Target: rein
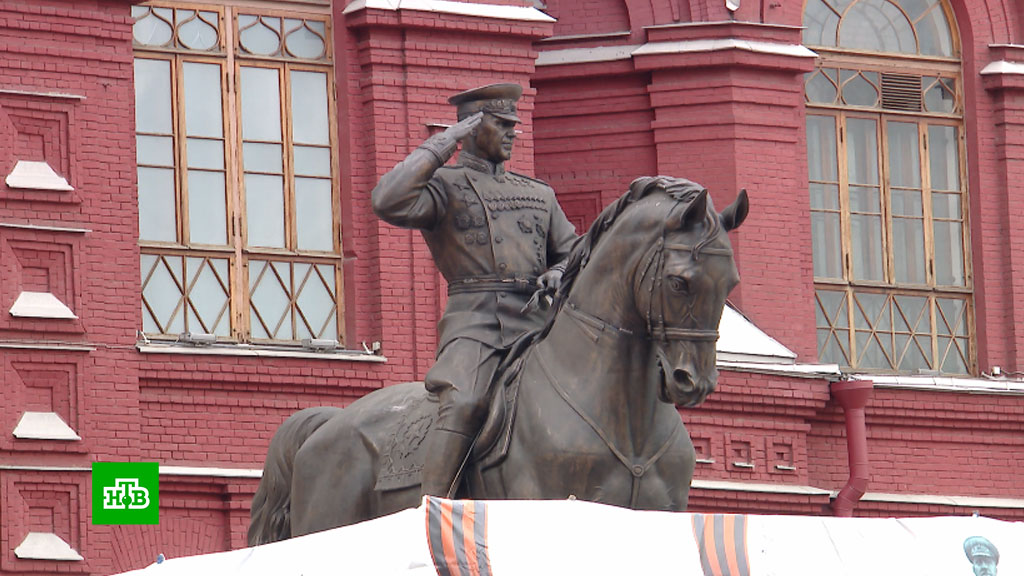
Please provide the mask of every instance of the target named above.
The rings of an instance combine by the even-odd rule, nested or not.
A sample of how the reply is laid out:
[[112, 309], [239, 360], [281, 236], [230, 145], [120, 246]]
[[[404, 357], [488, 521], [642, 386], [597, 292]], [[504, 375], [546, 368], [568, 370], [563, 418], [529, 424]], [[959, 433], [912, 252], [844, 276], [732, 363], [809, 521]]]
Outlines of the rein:
[[[684, 328], [667, 326], [664, 317], [666, 298], [662, 278], [665, 263], [664, 250], [679, 251], [690, 251], [694, 258], [699, 258], [698, 254], [706, 254], [732, 257], [733, 251], [728, 248], [709, 248], [698, 245], [674, 244], [665, 244], [663, 235], [645, 254], [642, 260], [643, 273], [637, 277], [634, 293], [639, 292], [652, 267], [656, 268], [648, 291], [650, 295], [646, 317], [646, 329], [645, 338], [652, 341], [656, 340], [664, 342], [677, 341], [712, 342], [719, 340], [719, 331], [715, 329]], [[634, 331], [620, 327], [582, 309], [575, 302], [567, 302], [566, 312], [574, 320], [599, 331], [631, 337], [637, 336]], [[653, 318], [654, 293], [656, 289], [662, 306], [656, 322]]]
[[[695, 260], [699, 260], [702, 254], [733, 256], [732, 249], [707, 247], [721, 231], [715, 219], [712, 226], [713, 233], [695, 245], [677, 244], [666, 244], [664, 228], [660, 238], [647, 251], [641, 260], [642, 273], [637, 276], [633, 293], [640, 293], [647, 278], [651, 274], [651, 280], [646, 292], [650, 295], [645, 319], [647, 328], [643, 336], [649, 341], [669, 342], [674, 341], [715, 342], [719, 337], [718, 330], [666, 326], [665, 320], [666, 296], [662, 278], [666, 260], [664, 251], [689, 251]], [[639, 499], [641, 479], [654, 464], [668, 451], [683, 428], [681, 419], [666, 440], [652, 456], [642, 463], [631, 460], [622, 453], [601, 426], [576, 403], [568, 392], [551, 373], [543, 354], [537, 354], [537, 362], [550, 385], [559, 396], [594, 432], [622, 465], [629, 471], [632, 476], [630, 506], [635, 508]], [[618, 335], [631, 338], [639, 336], [634, 331], [611, 323], [594, 314], [583, 310], [574, 302], [568, 301], [563, 309], [570, 318], [585, 327], [603, 334]], [[654, 302], [657, 298], [660, 303], [660, 309], [655, 319]], [[708, 214], [707, 218], [716, 219], [713, 215]]]

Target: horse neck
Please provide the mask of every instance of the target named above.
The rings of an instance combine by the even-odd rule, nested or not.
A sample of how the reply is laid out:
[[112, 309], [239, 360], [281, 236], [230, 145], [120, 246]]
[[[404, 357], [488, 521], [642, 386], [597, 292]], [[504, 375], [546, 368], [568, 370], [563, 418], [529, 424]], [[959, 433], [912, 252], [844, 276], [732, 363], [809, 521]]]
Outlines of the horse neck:
[[[562, 367], [562, 376], [552, 375], [579, 406], [601, 424], [606, 431], [616, 437], [615, 443], [623, 448], [631, 446], [635, 453], [643, 452], [655, 411], [667, 408], [657, 397], [657, 381], [644, 317], [637, 313], [633, 291], [634, 276], [647, 249], [630, 250], [631, 258], [626, 262], [613, 258], [601, 258], [602, 254], [596, 251], [590, 263], [580, 274], [566, 304], [559, 312], [548, 336], [542, 343], [544, 357]], [[622, 250], [614, 250], [615, 254], [624, 254]]]

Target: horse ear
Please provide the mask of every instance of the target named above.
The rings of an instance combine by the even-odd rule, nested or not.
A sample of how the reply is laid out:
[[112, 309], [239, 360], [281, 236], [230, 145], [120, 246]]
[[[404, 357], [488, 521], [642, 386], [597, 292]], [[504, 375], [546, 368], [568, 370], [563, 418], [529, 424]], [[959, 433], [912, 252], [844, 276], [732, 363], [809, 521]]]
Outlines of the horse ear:
[[734, 202], [724, 209], [721, 214], [721, 222], [726, 231], [730, 231], [739, 227], [747, 217], [749, 209], [749, 203], [747, 193], [745, 189], [741, 189], [737, 197]]
[[686, 208], [679, 221], [681, 230], [687, 230], [701, 223], [704, 219], [706, 215], [708, 203], [708, 193], [707, 189], [702, 189], [695, 194], [692, 201]]

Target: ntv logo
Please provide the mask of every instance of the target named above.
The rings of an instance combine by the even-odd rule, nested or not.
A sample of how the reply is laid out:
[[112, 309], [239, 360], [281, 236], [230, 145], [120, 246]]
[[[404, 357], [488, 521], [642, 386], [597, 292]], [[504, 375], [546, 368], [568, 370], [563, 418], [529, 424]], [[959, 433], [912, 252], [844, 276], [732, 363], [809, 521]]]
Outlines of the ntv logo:
[[130, 479], [115, 479], [115, 486], [102, 488], [103, 492], [103, 508], [108, 510], [141, 509], [147, 508], [150, 502], [148, 489], [139, 485], [139, 478]]
[[98, 462], [92, 464], [92, 523], [98, 525], [159, 524], [159, 465], [155, 463], [128, 463]]

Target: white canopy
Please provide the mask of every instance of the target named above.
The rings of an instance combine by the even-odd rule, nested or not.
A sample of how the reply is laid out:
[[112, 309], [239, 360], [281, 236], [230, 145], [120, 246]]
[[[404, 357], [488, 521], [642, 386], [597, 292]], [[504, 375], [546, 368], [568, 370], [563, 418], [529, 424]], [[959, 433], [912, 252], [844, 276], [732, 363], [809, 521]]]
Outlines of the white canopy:
[[168, 560], [129, 574], [141, 576], [254, 575], [293, 576], [348, 575], [371, 576], [435, 576], [606, 575], [753, 576], [891, 575], [970, 576], [974, 573], [968, 550], [978, 562], [993, 559], [1000, 574], [1024, 574], [1024, 524], [972, 517], [948, 517], [889, 519], [701, 514], [635, 511], [580, 501], [457, 501], [429, 498], [419, 507], [376, 520], [267, 545], [228, 552]]

